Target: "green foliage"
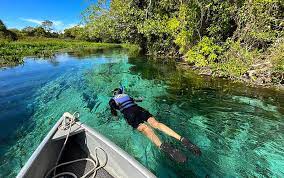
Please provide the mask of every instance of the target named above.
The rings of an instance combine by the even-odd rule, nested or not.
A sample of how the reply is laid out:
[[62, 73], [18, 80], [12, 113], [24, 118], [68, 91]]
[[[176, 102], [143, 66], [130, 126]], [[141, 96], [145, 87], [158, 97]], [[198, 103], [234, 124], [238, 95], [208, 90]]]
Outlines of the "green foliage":
[[42, 37], [47, 37], [47, 33], [45, 29], [42, 27], [37, 27], [36, 29], [35, 27], [32, 33], [33, 33], [33, 36]]
[[49, 20], [45, 20], [41, 23], [43, 24], [41, 25], [43, 29], [47, 32], [50, 32], [52, 30], [53, 22]]
[[42, 37], [53, 38], [57, 38], [59, 37], [59, 33], [55, 32], [51, 32], [52, 28], [52, 22], [47, 20], [43, 22], [41, 26], [35, 27], [29, 27], [31, 26], [26, 27], [21, 30], [15, 29], [7, 29], [3, 22], [0, 19], [0, 40], [3, 41], [12, 41], [28, 37]]
[[217, 40], [221, 41], [225, 41], [228, 37], [232, 36], [233, 33], [236, 27], [234, 20], [235, 17], [232, 15], [236, 10], [237, 3], [235, 4], [228, 1], [224, 1], [214, 0], [212, 1], [206, 5], [206, 16], [207, 16], [203, 23], [206, 30], [206, 31], [203, 32], [210, 37], [214, 38]]
[[143, 24], [138, 25], [138, 29], [139, 33], [144, 34], [144, 42], [147, 48], [147, 52], [151, 55], [159, 56], [163, 55], [164, 56], [172, 56], [172, 53], [174, 53], [176, 49], [175, 48], [173, 41], [171, 37], [168, 33], [170, 31], [166, 28], [167, 24], [167, 20], [168, 21], [166, 17], [158, 17], [158, 16], [152, 19], [146, 19]]
[[17, 35], [13, 32], [7, 29], [4, 23], [0, 20], [0, 41], [13, 41], [17, 39]]
[[220, 63], [217, 65], [217, 69], [219, 69], [223, 77], [224, 76], [239, 77], [241, 76], [249, 70], [255, 59], [256, 60], [259, 56], [259, 52], [258, 54], [257, 50], [251, 51], [241, 46], [240, 42], [236, 42], [228, 41], [227, 44], [230, 48], [220, 57], [221, 59]]
[[269, 54], [273, 67], [273, 71], [276, 72], [280, 72], [284, 74], [284, 38], [281, 38], [283, 39], [279, 39], [270, 49], [269, 47]]
[[198, 44], [194, 46], [188, 51], [186, 55], [186, 59], [188, 62], [193, 63], [197, 66], [201, 67], [208, 66], [214, 66], [214, 64], [218, 62], [217, 59], [218, 55], [221, 54], [223, 49], [218, 45], [216, 45], [213, 41], [213, 40], [208, 37], [204, 36], [202, 39]]
[[74, 27], [66, 29], [64, 31], [63, 37], [66, 38], [74, 39], [79, 40], [91, 41], [91, 39], [89, 38], [87, 30], [83, 27], [78, 26], [74, 26]]
[[100, 16], [95, 22], [91, 23], [90, 23], [86, 26], [87, 30], [88, 31], [90, 32], [88, 36], [89, 36], [90, 39], [94, 39], [95, 41], [106, 42], [115, 42], [116, 40], [116, 33], [114, 33], [113, 28], [114, 30], [113, 25], [115, 25], [112, 21], [112, 19], [110, 19], [105, 16]]
[[[249, 1], [239, 0], [235, 1], [203, 0], [192, 0], [188, 1], [170, 0], [164, 0], [156, 1], [148, 0], [144, 1], [136, 0], [112, 0], [109, 9], [103, 8], [108, 6], [103, 4], [107, 1], [102, 1], [90, 7], [91, 11], [86, 15], [87, 23], [90, 33], [102, 41], [115, 42], [128, 42], [138, 44], [146, 53], [160, 57], [179, 57], [184, 56], [186, 60], [190, 63], [200, 67], [209, 67], [219, 75], [234, 77], [240, 77], [254, 66], [258, 66], [256, 63], [269, 60], [273, 65], [272, 70], [276, 71], [283, 70], [282, 53], [278, 52], [283, 50], [277, 40], [284, 37], [284, 0], [253, 0]], [[270, 50], [278, 54], [279, 57], [271, 55], [267, 55]]]
[[179, 25], [172, 34], [174, 38], [174, 42], [178, 47], [179, 45], [179, 50], [182, 54], [186, 54], [186, 53], [189, 49], [189, 48], [196, 39], [197, 35], [196, 34], [199, 29], [198, 25], [199, 23], [197, 18], [199, 13], [199, 11], [196, 4], [192, 3], [194, 4], [188, 4], [186, 5], [184, 4], [179, 7], [179, 11], [177, 12], [176, 19], [177, 20]]
[[[86, 15], [88, 29], [92, 37], [101, 41], [116, 42], [127, 42], [139, 44], [143, 50], [149, 54], [159, 56], [171, 56], [178, 57], [185, 56], [187, 61], [198, 66], [209, 66], [218, 70], [218, 65], [226, 75], [240, 76], [248, 70], [250, 66], [256, 62], [253, 58], [257, 50], [264, 54], [271, 45], [284, 35], [283, 15], [284, 3], [280, 0], [259, 0], [245, 1], [241, 0], [235, 1], [203, 0], [199, 1], [195, 0], [182, 1], [174, 0], [147, 1], [133, 0], [112, 0], [109, 9], [106, 1], [101, 0], [96, 4], [90, 6]], [[220, 45], [228, 43], [226, 47]]]
[[269, 53], [269, 58], [271, 59], [272, 67], [272, 80], [274, 83], [283, 84], [284, 84], [284, 38], [282, 38], [278, 40], [272, 47], [268, 49]]
[[141, 50], [140, 46], [132, 44], [126, 43], [121, 45], [123, 48], [128, 50], [128, 56], [130, 57], [134, 57], [138, 56]]
[[26, 27], [19, 32], [18, 33], [21, 38], [30, 37], [41, 37], [54, 38], [58, 38], [59, 36], [59, 34], [55, 32], [50, 32], [50, 30], [46, 31], [48, 30], [44, 29], [48, 27], [43, 28], [45, 27], [40, 26], [36, 27], [32, 27], [28, 26], [29, 27]]
[[23, 40], [12, 42], [8, 42], [0, 41], [0, 66], [15, 65], [23, 62], [23, 57], [28, 56], [47, 57], [52, 56], [55, 52], [62, 51], [78, 51], [88, 49], [95, 49], [118, 48], [125, 48], [129, 50], [135, 50], [135, 46], [129, 45], [118, 44], [98, 43], [87, 42], [83, 41], [67, 40], [54, 39], [42, 38], [26, 38]]
[[[176, 0], [161, 0], [157, 1], [149, 0], [112, 0], [111, 2], [104, 0], [99, 0], [90, 5], [84, 13], [84, 18], [86, 25], [83, 27], [77, 26], [65, 30], [62, 38], [100, 42], [119, 43], [129, 43], [139, 45], [143, 52], [159, 57], [173, 57], [178, 58], [183, 57], [190, 63], [200, 67], [209, 67], [218, 74], [234, 77], [240, 77], [260, 61], [268, 61], [272, 64], [271, 71], [283, 71], [283, 63], [281, 50], [284, 50], [278, 40], [284, 38], [284, 0], [252, 0], [248, 1], [242, 0], [229, 1], [211, 0], [188, 0], [184, 1]], [[53, 34], [47, 29], [53, 25], [48, 21], [43, 24], [44, 28], [40, 27], [28, 27], [19, 32], [14, 32], [18, 37], [22, 38], [26, 36], [41, 37], [52, 37], [56, 38], [60, 35]], [[3, 35], [3, 29], [6, 29], [5, 25], [0, 20], [0, 37], [9, 35]], [[128, 49], [134, 53], [138, 48], [131, 48]], [[272, 55], [273, 52], [278, 55]]]
[[238, 28], [235, 32], [234, 36], [244, 43], [244, 44], [250, 48], [259, 48], [266, 49], [280, 37], [284, 35], [283, 17], [284, 17], [283, 11], [284, 7], [283, 1], [279, 0], [256, 0], [252, 1], [245, 1], [241, 7], [237, 11], [238, 15], [236, 21]]
[[13, 32], [9, 30], [4, 30], [6, 31], [0, 31], [0, 41], [13, 41], [17, 39], [17, 35]]
[[0, 31], [4, 31], [7, 30], [5, 25], [1, 19], [0, 21]]

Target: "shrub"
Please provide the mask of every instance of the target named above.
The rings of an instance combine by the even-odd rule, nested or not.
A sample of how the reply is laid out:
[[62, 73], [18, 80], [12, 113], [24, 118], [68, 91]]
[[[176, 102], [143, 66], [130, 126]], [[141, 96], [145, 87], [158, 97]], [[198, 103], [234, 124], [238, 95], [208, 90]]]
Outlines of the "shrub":
[[186, 54], [186, 61], [193, 63], [197, 66], [201, 67], [208, 66], [214, 66], [217, 61], [219, 55], [221, 54], [223, 50], [221, 46], [215, 44], [212, 39], [205, 36], [202, 39], [199, 43], [191, 48]]
[[272, 47], [268, 49], [269, 52], [268, 57], [270, 60], [272, 64], [272, 80], [275, 84], [276, 83], [284, 84], [284, 38], [282, 38], [278, 40]]
[[245, 73], [249, 70], [251, 65], [253, 64], [254, 60], [258, 58], [258, 54], [257, 50], [251, 51], [241, 46], [240, 42], [236, 42], [228, 41], [227, 44], [229, 47], [227, 51], [220, 57], [221, 60], [217, 67], [223, 75], [227, 76], [238, 77], [242, 76]]
[[280, 39], [279, 40], [279, 41], [274, 44], [270, 49], [269, 47], [269, 57], [273, 66], [273, 71], [278, 72], [284, 72], [284, 38]]
[[141, 50], [140, 46], [138, 45], [131, 44], [127, 43], [120, 45], [125, 49], [127, 49], [129, 57], [134, 57], [138, 56]]

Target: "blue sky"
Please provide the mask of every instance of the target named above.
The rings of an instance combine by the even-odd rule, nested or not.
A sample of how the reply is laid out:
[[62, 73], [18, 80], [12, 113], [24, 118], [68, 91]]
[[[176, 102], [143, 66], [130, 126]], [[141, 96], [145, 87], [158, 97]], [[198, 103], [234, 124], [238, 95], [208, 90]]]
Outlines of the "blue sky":
[[21, 29], [27, 26], [36, 26], [40, 25], [42, 20], [49, 20], [53, 21], [55, 30], [62, 30], [73, 26], [81, 22], [81, 12], [87, 8], [88, 4], [88, 0], [1, 0], [0, 5], [0, 18], [5, 24], [9, 28], [16, 28]]

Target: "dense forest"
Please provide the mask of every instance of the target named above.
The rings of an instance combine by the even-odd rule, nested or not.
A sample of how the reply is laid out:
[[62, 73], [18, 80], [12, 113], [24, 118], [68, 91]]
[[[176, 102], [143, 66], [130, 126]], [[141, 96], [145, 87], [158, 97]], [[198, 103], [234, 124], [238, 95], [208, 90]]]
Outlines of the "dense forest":
[[158, 1], [150, 0], [112, 0], [109, 6], [107, 1], [101, 1], [89, 7], [85, 13], [85, 19], [87, 23], [85, 30], [89, 38], [107, 42], [126, 42], [139, 44], [147, 54], [159, 57], [170, 57], [181, 58], [193, 65], [199, 68], [207, 68], [210, 74], [253, 81], [259, 83], [284, 83], [284, 0], [231, 0], [227, 1], [221, 0], [162, 0]]
[[178, 59], [186, 62], [191, 66], [209, 75], [239, 79], [259, 84], [284, 84], [284, 0], [231, 0], [227, 1], [221, 0], [162, 0], [158, 1], [150, 0], [114, 0], [110, 1], [100, 0], [90, 5], [83, 13], [83, 25], [65, 29], [63, 33], [57, 33], [51, 30], [52, 25], [49, 21], [45, 21], [40, 27], [28, 27], [21, 30], [11, 29], [6, 29], [4, 24], [0, 21], [0, 38], [5, 36], [11, 40], [14, 40], [28, 36], [33, 37], [43, 37], [52, 38], [71, 39], [95, 42], [120, 43], [127, 43], [139, 45], [144, 53], [158, 58], [169, 58]]

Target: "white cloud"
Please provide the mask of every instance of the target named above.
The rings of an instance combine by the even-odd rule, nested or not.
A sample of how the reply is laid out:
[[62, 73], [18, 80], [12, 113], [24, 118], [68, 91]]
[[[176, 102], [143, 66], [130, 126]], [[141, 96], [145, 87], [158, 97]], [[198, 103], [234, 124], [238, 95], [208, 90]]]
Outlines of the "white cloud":
[[[81, 26], [83, 26], [78, 24], [79, 23], [73, 23], [65, 24], [61, 21], [59, 20], [49, 20], [53, 22], [53, 26], [56, 31], [62, 31], [67, 28], [71, 28], [78, 25]], [[43, 20], [28, 18], [19, 18], [23, 21], [24, 21], [32, 23], [39, 25], [41, 25], [43, 21]]]
[[41, 25], [43, 21], [42, 20], [32, 19], [20, 18], [21, 20], [33, 23], [40, 25]]
[[[34, 23], [38, 25], [41, 25], [44, 20], [35, 19], [29, 18], [19, 18], [22, 20], [28, 22]], [[56, 28], [59, 28], [65, 25], [64, 24], [62, 21], [55, 20], [51, 20], [49, 21], [53, 22], [53, 26]]]
[[65, 26], [67, 27], [64, 28], [71, 28], [78, 25], [79, 24], [73, 23], [71, 23]]
[[54, 26], [63, 26], [65, 24], [61, 21], [52, 21]]

